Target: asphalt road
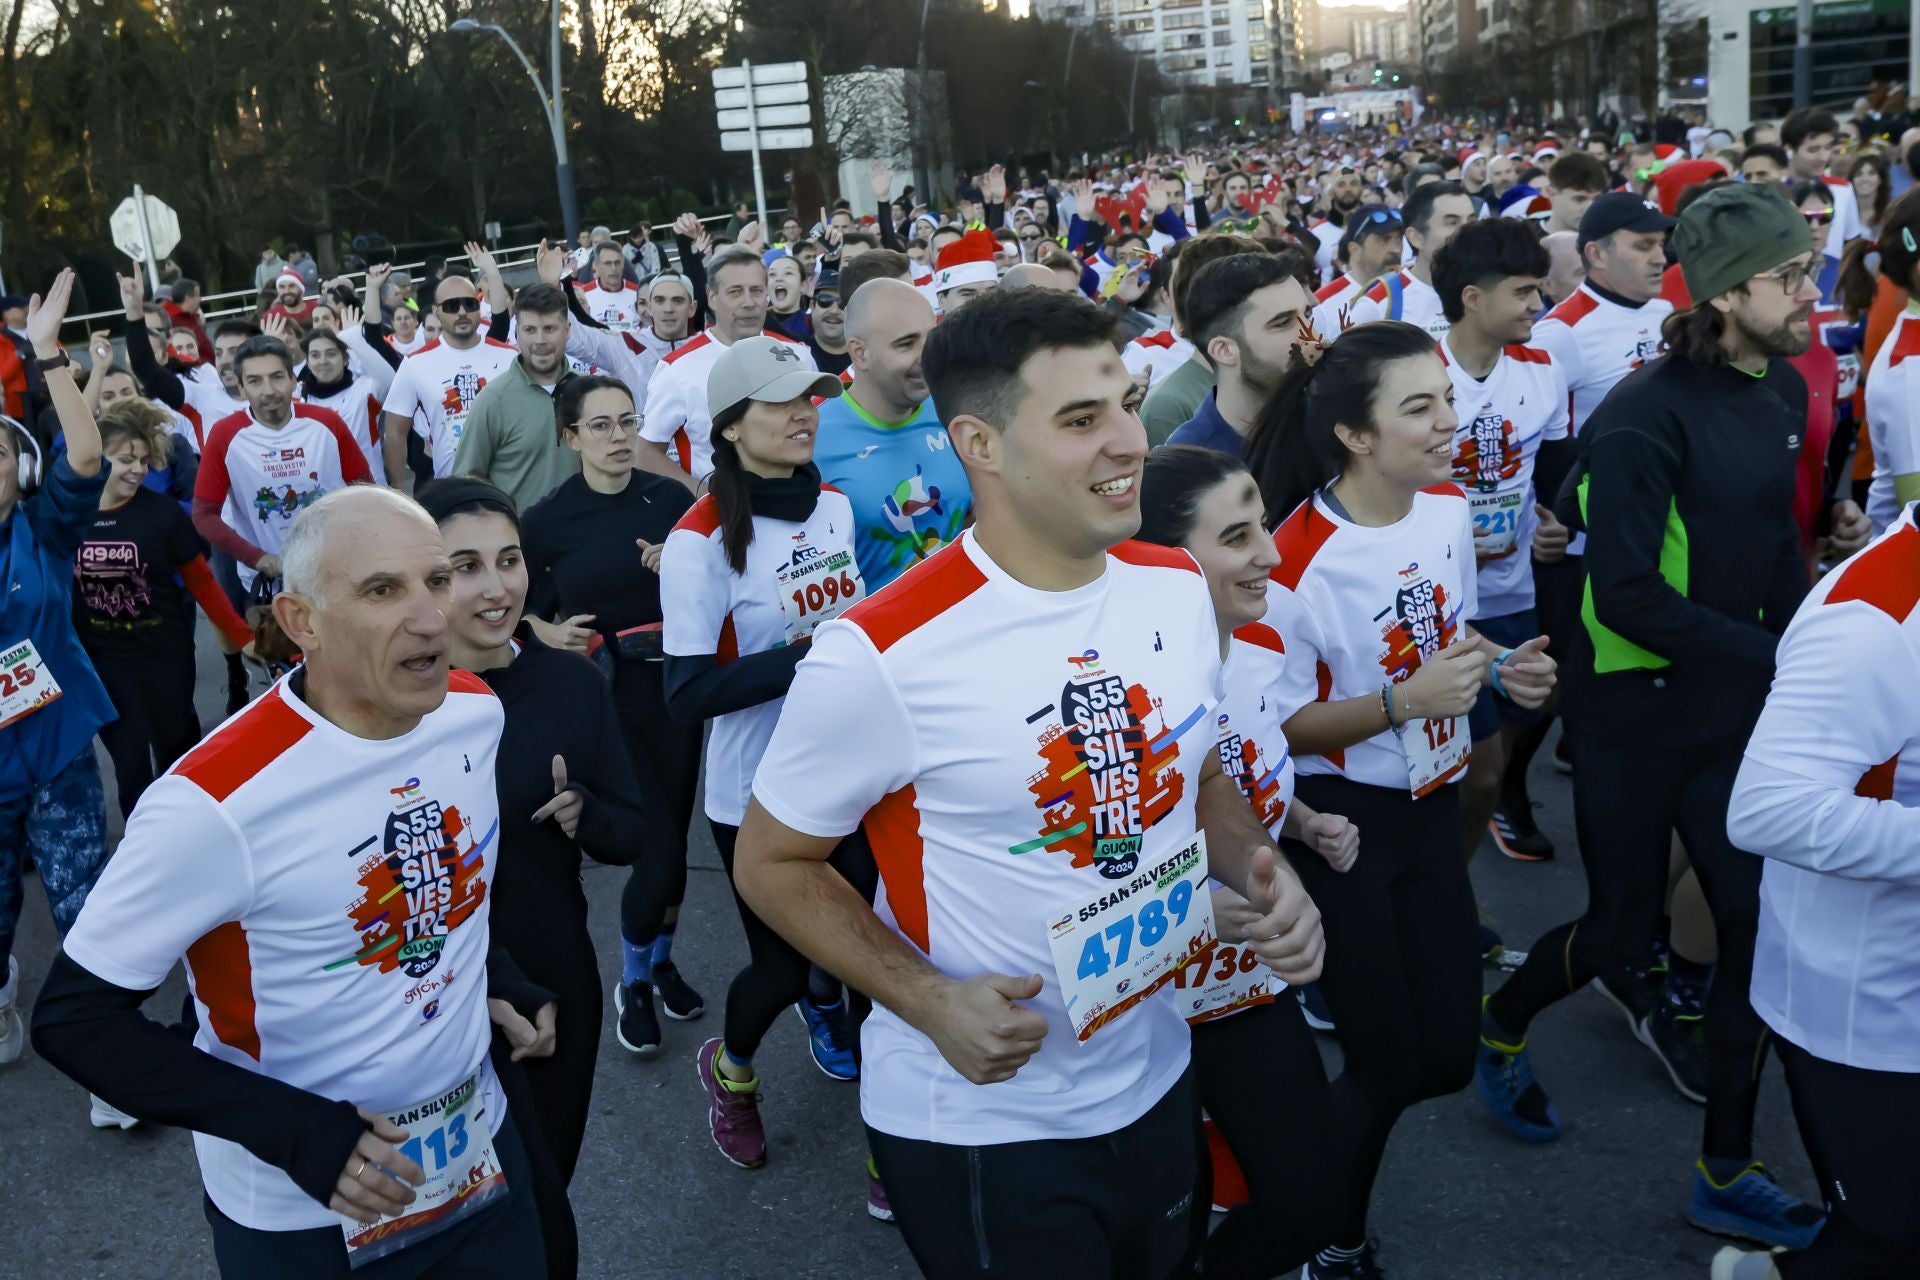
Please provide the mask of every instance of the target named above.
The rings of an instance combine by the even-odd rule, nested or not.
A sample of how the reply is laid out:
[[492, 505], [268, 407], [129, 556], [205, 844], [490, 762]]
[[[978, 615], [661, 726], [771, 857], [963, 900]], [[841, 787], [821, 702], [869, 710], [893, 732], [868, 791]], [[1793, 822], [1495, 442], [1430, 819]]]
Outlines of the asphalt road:
[[[573, 1188], [586, 1276], [873, 1277], [916, 1274], [897, 1232], [868, 1218], [856, 1086], [830, 1081], [811, 1065], [797, 1016], [778, 1026], [759, 1055], [770, 1161], [751, 1173], [728, 1165], [710, 1143], [692, 1055], [718, 1029], [720, 999], [745, 953], [739, 923], [705, 825], [696, 827], [689, 892], [675, 957], [710, 1005], [703, 1020], [666, 1024], [664, 1052], [650, 1063], [625, 1054], [612, 1035], [610, 1000], [590, 1130]], [[1719, 1243], [1681, 1218], [1703, 1113], [1675, 1093], [1651, 1055], [1628, 1035], [1620, 1015], [1596, 993], [1582, 993], [1534, 1024], [1535, 1067], [1568, 1124], [1564, 1138], [1542, 1149], [1524, 1145], [1496, 1127], [1470, 1092], [1415, 1109], [1398, 1127], [1377, 1187], [1373, 1227], [1393, 1280], [1703, 1280]], [[197, 1172], [186, 1133], [149, 1128], [99, 1131], [88, 1126], [86, 1094], [29, 1053], [0, 1072], [0, 1278], [175, 1278], [213, 1275]], [[1580, 910], [1585, 892], [1573, 845], [1570, 788], [1542, 756], [1533, 781], [1541, 825], [1564, 851], [1556, 862], [1522, 866], [1485, 849], [1472, 868], [1483, 907], [1514, 947]], [[1789, 1187], [1806, 1194], [1812, 1185], [1776, 1063], [1762, 1092], [1759, 1151]], [[31, 878], [17, 950], [29, 1008], [56, 945], [39, 883]], [[617, 981], [618, 900], [625, 870], [593, 867], [585, 876], [607, 984]], [[203, 623], [200, 699], [204, 723], [217, 724], [222, 697]], [[151, 1005], [157, 1017], [177, 1014], [185, 983], [177, 972]], [[1324, 1041], [1329, 1066], [1337, 1069], [1338, 1047]]]

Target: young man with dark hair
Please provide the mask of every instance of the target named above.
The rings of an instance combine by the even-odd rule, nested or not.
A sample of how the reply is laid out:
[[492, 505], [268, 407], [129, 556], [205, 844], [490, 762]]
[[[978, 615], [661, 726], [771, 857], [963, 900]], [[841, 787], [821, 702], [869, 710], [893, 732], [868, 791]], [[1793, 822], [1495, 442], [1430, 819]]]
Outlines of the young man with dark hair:
[[[1569, 534], [1534, 490], [1534, 464], [1542, 445], [1568, 438], [1568, 394], [1565, 374], [1547, 351], [1526, 345], [1540, 310], [1551, 259], [1533, 229], [1513, 219], [1495, 218], [1464, 227], [1434, 258], [1434, 284], [1451, 327], [1439, 344], [1453, 387], [1457, 414], [1453, 477], [1466, 493], [1472, 514], [1477, 575], [1475, 630], [1505, 648], [1515, 648], [1542, 635], [1535, 605], [1533, 561], [1554, 562], [1563, 558]], [[1473, 748], [1461, 795], [1464, 848], [1471, 858], [1490, 826], [1503, 853], [1522, 862], [1552, 857], [1552, 846], [1537, 831], [1523, 832], [1493, 824], [1507, 752], [1505, 743], [1540, 717], [1485, 686], [1468, 720]]]
[[1397, 270], [1403, 258], [1405, 220], [1401, 212], [1380, 204], [1360, 207], [1347, 218], [1338, 256], [1346, 264], [1343, 273], [1316, 290], [1313, 327], [1323, 340], [1331, 340], [1352, 324], [1352, 303], [1387, 272]]
[[1787, 181], [1791, 161], [1786, 150], [1777, 144], [1761, 143], [1750, 146], [1743, 152], [1739, 167], [1739, 179], [1746, 183], [1756, 185], [1778, 184]]
[[1834, 155], [1834, 144], [1839, 128], [1833, 116], [1823, 111], [1803, 108], [1790, 113], [1780, 125], [1780, 141], [1788, 155], [1787, 180], [1795, 183], [1822, 182], [1831, 187], [1834, 198], [1833, 221], [1826, 241], [1825, 256], [1837, 260], [1843, 256], [1847, 242], [1865, 236], [1866, 230], [1851, 181], [1828, 174], [1827, 168]]
[[[1158, 447], [1184, 422], [1191, 418], [1210, 393], [1214, 382], [1212, 366], [1192, 346], [1191, 355], [1183, 363], [1170, 363], [1169, 369], [1155, 369], [1154, 384], [1140, 413], [1151, 445]], [[1246, 236], [1210, 233], [1182, 241], [1170, 278], [1175, 332], [1191, 345], [1191, 331], [1183, 319], [1186, 295], [1199, 271], [1210, 263], [1235, 254], [1261, 254], [1265, 252], [1257, 242]]]
[[1215, 388], [1191, 418], [1169, 436], [1168, 445], [1192, 444], [1242, 456], [1260, 413], [1292, 365], [1312, 313], [1312, 296], [1285, 262], [1272, 254], [1230, 256], [1208, 265], [1198, 273], [1188, 294], [1187, 313], [1196, 348], [1215, 372]]
[[1694, 308], [1665, 322], [1669, 353], [1621, 379], [1580, 433], [1577, 507], [1586, 531], [1587, 591], [1567, 667], [1565, 714], [1576, 741], [1575, 814], [1590, 895], [1585, 915], [1540, 937], [1523, 966], [1484, 1003], [1480, 1072], [1481, 1096], [1509, 1129], [1536, 1142], [1559, 1136], [1559, 1119], [1527, 1063], [1526, 1034], [1535, 1016], [1592, 980], [1646, 957], [1659, 931], [1673, 833], [1683, 840], [1714, 918], [1720, 954], [1703, 1010], [1675, 985], [1639, 1030], [1676, 1076], [1676, 1062], [1702, 1053], [1706, 1124], [1686, 1216], [1701, 1229], [1796, 1249], [1814, 1240], [1823, 1214], [1779, 1187], [1753, 1156], [1753, 1119], [1767, 1032], [1749, 1001], [1762, 861], [1730, 843], [1727, 818], [1734, 779], [1773, 675], [1777, 642], [1809, 587], [1793, 505], [1807, 388], [1786, 359], [1807, 349], [1818, 291], [1811, 237], [1798, 209], [1771, 191], [1726, 183], [1690, 206], [1673, 235]]
[[[540, 283], [524, 287], [513, 301], [519, 356], [477, 394], [460, 439], [453, 474], [484, 478], [507, 493], [523, 512], [580, 470], [579, 453], [561, 444], [555, 427], [554, 400], [564, 382], [574, 375], [566, 355], [572, 328], [565, 293], [553, 285]], [[607, 241], [596, 254], [597, 259], [616, 246]]]
[[1447, 331], [1448, 323], [1432, 286], [1431, 267], [1433, 255], [1462, 227], [1475, 220], [1474, 205], [1465, 188], [1457, 182], [1427, 183], [1410, 193], [1402, 210], [1406, 241], [1414, 253], [1410, 264], [1372, 286], [1351, 305], [1353, 325], [1379, 319], [1403, 320], [1425, 330], [1437, 340]]
[[[932, 331], [924, 369], [974, 491], [976, 521], [954, 545], [815, 632], [759, 769], [738, 844], [735, 884], [749, 905], [808, 957], [873, 997], [860, 1092], [870, 1146], [910, 1250], [927, 1274], [1173, 1274], [1193, 1246], [1197, 1161], [1188, 1031], [1162, 984], [1210, 905], [1204, 875], [1244, 892], [1259, 919], [1244, 931], [1254, 952], [1291, 982], [1315, 978], [1322, 947], [1317, 913], [1218, 761], [1206, 712], [1222, 696], [1219, 644], [1206, 583], [1189, 555], [1135, 544], [1146, 439], [1134, 409], [1138, 394], [1110, 343], [1111, 318], [1079, 297], [1026, 288], [978, 298]], [[885, 887], [872, 908], [825, 861], [841, 838], [864, 825]], [[1114, 937], [1146, 913], [1148, 944], [1100, 951], [1110, 921]], [[957, 699], [952, 681], [956, 661], [995, 674]]]
[[1544, 234], [1559, 231], [1577, 231], [1581, 218], [1594, 199], [1608, 190], [1609, 176], [1605, 165], [1583, 152], [1571, 151], [1555, 160], [1546, 177], [1551, 189], [1551, 211], [1543, 225]]

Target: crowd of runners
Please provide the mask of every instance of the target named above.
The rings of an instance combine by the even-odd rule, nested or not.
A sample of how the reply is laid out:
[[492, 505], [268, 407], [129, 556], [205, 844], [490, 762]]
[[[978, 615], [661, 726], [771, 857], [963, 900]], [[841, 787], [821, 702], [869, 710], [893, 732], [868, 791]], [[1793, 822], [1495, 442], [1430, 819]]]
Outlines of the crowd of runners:
[[[567, 1187], [587, 1143], [602, 1027], [642, 1059], [690, 1046], [661, 1022], [706, 1019], [694, 1061], [717, 1157], [749, 1170], [769, 1160], [757, 1053], [794, 1009], [821, 1071], [857, 1083], [871, 1213], [931, 1276], [1368, 1277], [1473, 1273], [1370, 1231], [1374, 1184], [1398, 1119], [1421, 1101], [1469, 1089], [1516, 1140], [1551, 1143], [1586, 1102], [1533, 1072], [1528, 1043], [1538, 1014], [1591, 982], [1704, 1116], [1684, 1217], [1725, 1238], [1712, 1280], [1920, 1276], [1920, 732], [1920, 397], [1905, 386], [1920, 350], [1920, 134], [1805, 112], [1665, 144], [1622, 132], [1423, 121], [1097, 162], [1061, 175], [991, 166], [928, 202], [876, 164], [861, 201], [782, 218], [548, 243], [520, 274], [478, 246], [413, 278], [384, 265], [325, 283], [295, 262], [264, 261], [255, 315], [204, 322], [197, 284], [121, 279], [122, 324], [63, 347], [71, 271], [4, 307], [0, 375], [0, 1063], [33, 1049], [89, 1092], [92, 1124], [192, 1129], [221, 1275], [573, 1277], [582, 1264]], [[1580, 858], [1586, 910], [1538, 939], [1500, 938], [1478, 912], [1467, 863], [1482, 850], [1522, 862]], [[734, 973], [681, 972], [689, 833], [698, 813], [721, 854], [748, 944]], [[1753, 1140], [1755, 1095], [1771, 1049], [1781, 1060], [1815, 1186], [1777, 1183]], [[1571, 779], [1579, 849], [1557, 849], [1536, 824], [1526, 774], [1547, 744]], [[12, 942], [31, 868], [62, 938], [28, 1007]], [[583, 860], [627, 867], [617, 939], [589, 930]], [[203, 727], [195, 708], [196, 642], [224, 654], [228, 719]], [[183, 962], [192, 999], [162, 1022], [141, 1007]]]

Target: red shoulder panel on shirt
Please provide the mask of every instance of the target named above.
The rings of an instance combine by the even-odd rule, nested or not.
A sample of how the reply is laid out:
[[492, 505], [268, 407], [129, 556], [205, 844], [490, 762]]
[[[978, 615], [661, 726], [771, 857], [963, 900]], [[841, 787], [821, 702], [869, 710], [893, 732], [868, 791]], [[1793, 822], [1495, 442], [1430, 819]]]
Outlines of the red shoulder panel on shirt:
[[663, 363], [671, 364], [691, 352], [698, 350], [712, 341], [710, 332], [703, 331], [700, 335], [686, 342], [680, 347], [667, 355], [663, 359]]
[[1503, 347], [1504, 353], [1511, 358], [1522, 363], [1541, 364], [1551, 364], [1552, 358], [1549, 353], [1541, 349], [1518, 344]]
[[345, 421], [335, 410], [303, 401], [295, 401], [293, 407], [294, 416], [318, 421], [329, 426], [336, 426], [342, 431], [349, 431]]
[[1256, 622], [1242, 625], [1232, 632], [1232, 638], [1279, 653], [1285, 653], [1282, 637], [1276, 630], [1264, 623]]
[[881, 653], [912, 632], [963, 601], [988, 581], [980, 569], [975, 565], [957, 540], [872, 596], [849, 609], [841, 616], [859, 627]]
[[1463, 489], [1455, 483], [1446, 482], [1439, 484], [1422, 488], [1419, 492], [1440, 496], [1447, 496], [1467, 500]]
[[1170, 328], [1156, 333], [1144, 335], [1137, 337], [1133, 340], [1134, 345], [1170, 349], [1178, 339]]
[[804, 345], [797, 340], [786, 334], [771, 328], [765, 328], [762, 335], [796, 346]]
[[1545, 318], [1558, 321], [1570, 327], [1578, 323], [1580, 319], [1597, 309], [1598, 303], [1596, 299], [1582, 290], [1577, 290], [1574, 294], [1548, 312]]
[[312, 724], [285, 702], [278, 687], [267, 693], [186, 755], [173, 771], [198, 786], [215, 802], [222, 802], [310, 732]]
[[1867, 548], [1846, 565], [1825, 600], [1826, 605], [1857, 601], [1879, 609], [1902, 624], [1920, 601], [1920, 529], [1909, 524]]
[[1851, 185], [1850, 180], [1831, 175], [1823, 174], [1822, 181], [1828, 185], [1838, 187], [1848, 187]]
[[1349, 286], [1350, 282], [1346, 276], [1342, 275], [1331, 282], [1322, 286], [1315, 294], [1316, 301], [1321, 302], [1329, 301]]
[[1911, 321], [1903, 316], [1896, 336], [1889, 354], [1889, 367], [1898, 366], [1905, 358], [1920, 357], [1920, 321]]
[[842, 490], [831, 484], [823, 482], [819, 488], [824, 492], [829, 492], [845, 496]]
[[493, 697], [497, 696], [489, 685], [475, 673], [453, 668], [449, 673], [449, 692], [477, 694]]
[[1291, 590], [1296, 590], [1313, 557], [1336, 530], [1334, 523], [1318, 512], [1310, 498], [1299, 505], [1276, 529], [1273, 536], [1276, 549], [1281, 557], [1281, 563], [1270, 574], [1270, 579]]
[[1186, 550], [1130, 539], [1109, 547], [1108, 554], [1126, 563], [1135, 565], [1181, 569], [1197, 574], [1202, 572], [1193, 557]]
[[415, 356], [421, 355], [434, 350], [441, 346], [441, 340], [436, 338], [429, 341], [424, 345], [411, 354]]
[[674, 531], [685, 530], [693, 532], [702, 537], [709, 537], [721, 527], [721, 518], [715, 498], [710, 493], [701, 496], [673, 527]]

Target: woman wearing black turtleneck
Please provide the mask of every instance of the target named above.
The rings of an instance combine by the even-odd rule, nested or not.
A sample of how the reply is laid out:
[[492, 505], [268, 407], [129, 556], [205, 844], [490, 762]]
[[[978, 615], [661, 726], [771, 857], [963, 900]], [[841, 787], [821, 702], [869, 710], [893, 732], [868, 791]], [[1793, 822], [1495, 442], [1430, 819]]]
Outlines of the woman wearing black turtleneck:
[[[556, 994], [556, 1052], [521, 1063], [531, 1087], [527, 1096], [563, 1190], [573, 1173], [584, 1136], [601, 1025], [602, 991], [580, 875], [583, 853], [602, 863], [626, 865], [642, 846], [650, 815], [634, 779], [607, 681], [587, 659], [543, 644], [521, 618], [528, 588], [519, 527], [510, 499], [483, 480], [455, 477], [424, 485], [419, 498], [440, 525], [454, 576], [448, 615], [451, 664], [480, 676], [501, 699], [506, 719], [496, 765], [504, 858], [496, 874], [490, 921], [493, 935], [529, 979]], [[558, 1261], [548, 1204], [543, 1204], [550, 1262]]]

